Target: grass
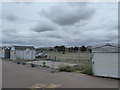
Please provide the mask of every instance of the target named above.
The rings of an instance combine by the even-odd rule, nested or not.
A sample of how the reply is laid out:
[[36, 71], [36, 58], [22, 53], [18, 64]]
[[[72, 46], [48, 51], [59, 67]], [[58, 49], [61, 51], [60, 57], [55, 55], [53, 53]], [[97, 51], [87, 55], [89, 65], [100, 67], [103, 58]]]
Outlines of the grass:
[[58, 69], [60, 71], [73, 72], [74, 71], [74, 67], [66, 65], [60, 65]]
[[[51, 52], [47, 52], [48, 56], [47, 59], [55, 59], [55, 55], [56, 56], [56, 60], [89, 60], [92, 55], [91, 53], [85, 52], [75, 53], [71, 52], [67, 52], [64, 54], [63, 54], [60, 52], [55, 52], [57, 53]], [[50, 56], [50, 57], [49, 58], [49, 56]]]
[[81, 63], [78, 65], [71, 66], [65, 65], [60, 65], [58, 69], [60, 71], [71, 72], [84, 73], [82, 74], [92, 75], [92, 64], [89, 62], [83, 62], [85, 63]]
[[85, 74], [92, 75], [92, 64], [89, 62], [85, 63], [80, 64], [80, 65], [81, 70], [82, 68], [81, 73]]
[[65, 63], [70, 63], [73, 64], [71, 63], [76, 64], [76, 61], [74, 60], [60, 60], [60, 62]]
[[35, 60], [33, 60], [22, 60], [25, 62], [31, 62]]
[[[84, 63], [84, 61], [87, 62], [88, 60], [90, 60], [91, 56], [93, 55], [90, 53], [89, 52], [80, 52], [80, 53], [66, 52], [65, 54], [62, 54], [61, 52], [56, 52], [55, 54], [54, 52], [47, 52], [48, 56], [47, 59], [60, 60], [60, 62], [62, 62], [62, 63], [78, 64], [78, 63]], [[50, 56], [50, 57], [49, 57]], [[80, 61], [79, 60], [80, 60]], [[79, 61], [79, 62], [78, 61]]]
[[88, 63], [89, 63], [89, 60], [72, 60], [68, 59], [70, 60], [60, 60], [60, 62], [67, 63], [76, 64], [80, 64], [83, 63], [81, 64]]

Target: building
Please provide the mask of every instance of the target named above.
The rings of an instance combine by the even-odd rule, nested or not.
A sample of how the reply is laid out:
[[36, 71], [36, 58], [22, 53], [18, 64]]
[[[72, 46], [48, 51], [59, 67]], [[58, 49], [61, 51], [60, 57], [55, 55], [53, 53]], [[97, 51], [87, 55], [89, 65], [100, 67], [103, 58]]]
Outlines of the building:
[[99, 46], [95, 47], [92, 49], [93, 53], [93, 57], [92, 61], [93, 61], [92, 65], [93, 73], [95, 76], [100, 76], [109, 77], [116, 78], [120, 78], [119, 74], [118, 73], [118, 69], [120, 69], [120, 67], [118, 63], [120, 62], [120, 61], [117, 60], [119, 60], [118, 57], [120, 54], [120, 47], [117, 45], [115, 45], [107, 43], [108, 44], [106, 44]]
[[7, 47], [4, 46], [0, 47], [0, 58], [10, 58], [10, 47]]
[[35, 58], [35, 48], [32, 46], [13, 46], [10, 51], [10, 59], [13, 60], [34, 60]]

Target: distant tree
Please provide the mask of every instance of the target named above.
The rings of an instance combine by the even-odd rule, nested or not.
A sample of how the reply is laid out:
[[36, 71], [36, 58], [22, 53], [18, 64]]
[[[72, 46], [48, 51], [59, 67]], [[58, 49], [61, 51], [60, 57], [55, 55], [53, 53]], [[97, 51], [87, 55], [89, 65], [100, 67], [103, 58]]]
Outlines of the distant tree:
[[62, 52], [63, 51], [65, 51], [65, 46], [63, 44], [61, 47]]
[[54, 49], [57, 50], [58, 50], [58, 47], [60, 46], [55, 46]]
[[50, 51], [53, 51], [53, 49], [50, 49]]
[[92, 49], [89, 49], [90, 54], [92, 51]]
[[87, 48], [83, 45], [80, 49], [82, 51], [86, 51]]
[[86, 49], [87, 47], [87, 51], [91, 53], [92, 51], [91, 46], [87, 46]]
[[59, 47], [57, 46], [53, 47], [56, 49]]
[[73, 47], [70, 47], [69, 50], [70, 51], [72, 52], [74, 49]]
[[58, 51], [65, 51], [65, 46], [63, 45], [61, 46], [55, 46], [54, 48]]
[[74, 47], [74, 50], [78, 51], [78, 47]]

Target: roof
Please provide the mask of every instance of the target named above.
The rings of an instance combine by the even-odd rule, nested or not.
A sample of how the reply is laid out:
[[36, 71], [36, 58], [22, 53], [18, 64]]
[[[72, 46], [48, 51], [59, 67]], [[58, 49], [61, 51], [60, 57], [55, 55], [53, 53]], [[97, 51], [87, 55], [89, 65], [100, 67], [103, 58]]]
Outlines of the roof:
[[34, 46], [12, 46], [16, 49], [22, 50], [31, 49], [35, 49]]
[[0, 46], [1, 49], [11, 49], [11, 47], [9, 46]]
[[97, 45], [97, 46], [92, 48], [92, 51], [95, 52], [99, 52], [112, 53], [120, 52], [120, 46], [118, 45], [107, 43], [108, 44], [101, 45]]

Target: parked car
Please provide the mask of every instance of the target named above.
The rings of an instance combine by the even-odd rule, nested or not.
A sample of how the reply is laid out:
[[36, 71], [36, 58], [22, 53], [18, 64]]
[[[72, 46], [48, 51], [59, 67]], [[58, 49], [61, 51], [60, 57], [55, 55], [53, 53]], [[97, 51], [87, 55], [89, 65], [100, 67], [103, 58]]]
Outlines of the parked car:
[[46, 58], [47, 56], [47, 54], [45, 53], [38, 53], [37, 55], [36, 53], [36, 58]]

